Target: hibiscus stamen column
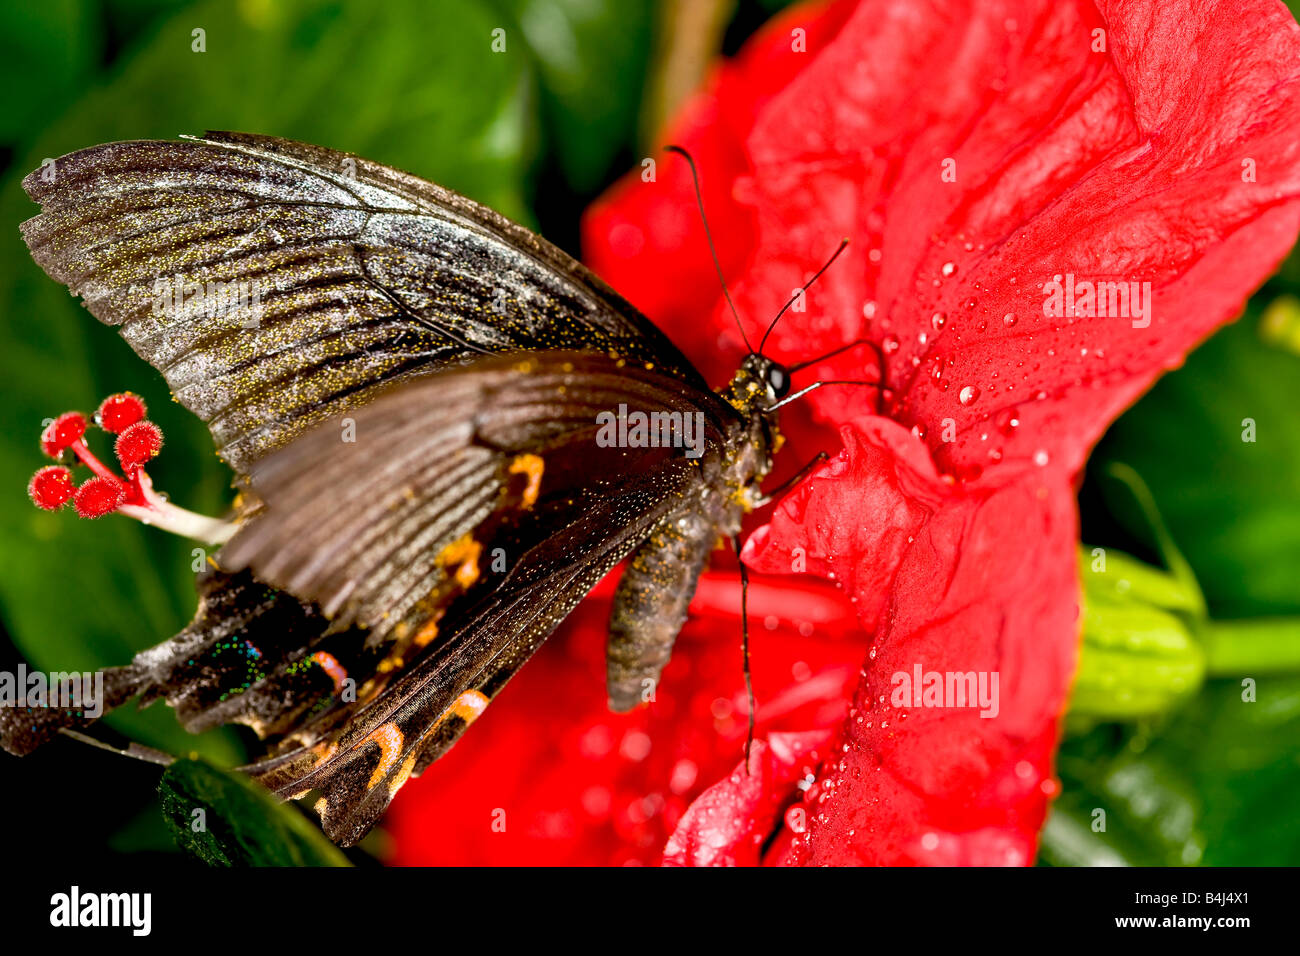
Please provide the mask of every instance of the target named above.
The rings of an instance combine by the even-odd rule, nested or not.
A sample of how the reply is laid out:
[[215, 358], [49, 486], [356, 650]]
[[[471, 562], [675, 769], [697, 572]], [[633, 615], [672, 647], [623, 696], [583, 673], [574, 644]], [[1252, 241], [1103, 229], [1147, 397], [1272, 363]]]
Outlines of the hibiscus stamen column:
[[146, 419], [146, 405], [137, 395], [127, 392], [106, 397], [93, 418], [94, 424], [116, 437], [114, 450], [124, 474], [118, 475], [92, 452], [84, 440], [89, 423], [80, 412], [66, 412], [48, 425], [41, 437], [42, 451], [58, 462], [71, 460], [88, 468], [93, 476], [77, 487], [71, 470], [63, 463], [40, 468], [29, 482], [29, 495], [39, 508], [54, 511], [72, 503], [79, 517], [94, 519], [116, 512], [182, 536], [221, 545], [233, 535], [237, 525], [178, 507], [157, 491], [143, 466], [161, 451], [163, 437], [160, 427]]

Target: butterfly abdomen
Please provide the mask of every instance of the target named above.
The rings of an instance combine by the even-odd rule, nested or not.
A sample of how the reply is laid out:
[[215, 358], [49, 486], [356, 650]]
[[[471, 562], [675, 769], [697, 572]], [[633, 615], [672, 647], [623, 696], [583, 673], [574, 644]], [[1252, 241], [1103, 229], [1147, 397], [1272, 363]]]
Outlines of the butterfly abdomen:
[[689, 604], [719, 536], [719, 515], [711, 512], [732, 507], [711, 494], [700, 503], [666, 517], [633, 554], [619, 582], [611, 615], [607, 646], [607, 688], [610, 708], [624, 712], [652, 699], [662, 671], [668, 661], [676, 637], [685, 621]]

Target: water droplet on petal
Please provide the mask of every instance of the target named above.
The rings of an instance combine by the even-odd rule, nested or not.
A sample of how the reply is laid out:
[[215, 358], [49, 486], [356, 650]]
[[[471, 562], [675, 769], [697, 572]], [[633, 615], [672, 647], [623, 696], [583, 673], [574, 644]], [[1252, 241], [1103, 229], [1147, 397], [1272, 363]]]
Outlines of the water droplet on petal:
[[945, 326], [947, 322], [947, 314], [943, 312], [937, 312], [932, 316], [931, 323], [932, 326], [935, 331], [941, 331]]
[[1014, 313], [1006, 313], [1003, 318], [1004, 325], [1007, 327], [1011, 327], [1015, 325], [1017, 321], [1017, 318]]
[[1018, 409], [1013, 407], [1001, 410], [995, 418], [995, 424], [999, 431], [1006, 435], [1012, 435], [1020, 424]]
[[1047, 465], [1050, 459], [1048, 453], [1044, 450], [1039, 450], [1034, 453], [1033, 460], [1035, 464], [1041, 467]]
[[864, 318], [870, 320], [875, 316], [877, 308], [876, 302], [869, 300], [862, 305], [862, 314]]
[[945, 277], [951, 277], [956, 271], [956, 264], [950, 261], [944, 263], [941, 268], [941, 274]]
[[892, 334], [885, 337], [882, 342], [882, 349], [887, 354], [892, 354], [898, 351], [900, 344], [899, 338]]
[[962, 388], [959, 393], [959, 400], [962, 405], [969, 405], [976, 401], [980, 394], [980, 388], [969, 385]]

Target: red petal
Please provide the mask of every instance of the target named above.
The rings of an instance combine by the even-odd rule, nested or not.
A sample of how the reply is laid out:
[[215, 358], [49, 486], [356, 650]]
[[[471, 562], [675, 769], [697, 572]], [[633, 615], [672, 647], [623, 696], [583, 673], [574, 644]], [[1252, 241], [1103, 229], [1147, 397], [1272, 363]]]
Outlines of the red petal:
[[[828, 49], [762, 112], [748, 138], [757, 226], [752, 268], [734, 291], [742, 312], [768, 312], [773, 292], [802, 283], [843, 234], [855, 245], [810, 297], [809, 312], [779, 326], [776, 353], [804, 357], [868, 331], [878, 342], [897, 337], [888, 372], [899, 394], [890, 415], [906, 425], [919, 424], [941, 468], [963, 476], [1000, 461], [1052, 460], [1075, 470], [1108, 421], [1213, 328], [1236, 314], [1243, 300], [1293, 244], [1300, 224], [1300, 149], [1289, 118], [1300, 112], [1300, 31], [1280, 4], [1107, 3], [1100, 17], [1090, 3], [916, 2], [864, 2]], [[1151, 322], [1139, 317], [1047, 317], [1042, 286], [1056, 275], [1151, 284]], [[827, 415], [863, 405], [862, 393], [825, 389], [814, 399]], [[1093, 30], [1105, 30], [1107, 53], [1092, 52]], [[1245, 161], [1253, 163], [1255, 182], [1242, 181]], [[862, 316], [865, 304], [874, 303], [874, 323]], [[949, 159], [957, 181], [940, 176]], [[1020, 428], [998, 427], [1013, 413]]]
[[743, 560], [754, 570], [785, 575], [802, 570], [839, 580], [848, 592], [856, 596], [858, 616], [867, 632], [874, 632], [891, 597], [891, 586], [903, 554], [931, 511], [938, 507], [948, 491], [921, 445], [901, 427], [885, 419], [868, 418], [840, 430], [845, 446], [839, 455], [798, 487], [773, 510], [770, 524], [759, 528], [746, 543]]
[[[659, 863], [664, 845], [693, 800], [733, 768], [742, 753], [746, 727], [740, 648], [739, 579], [735, 572], [709, 571], [702, 580], [692, 612], [652, 704], [625, 716], [608, 712], [604, 688], [604, 648], [611, 589], [602, 585], [519, 673], [454, 749], [401, 791], [385, 819], [395, 836], [393, 862], [404, 864], [483, 865]], [[814, 580], [773, 583], [756, 575], [750, 593], [753, 664], [760, 736], [836, 727], [843, 718], [864, 646], [847, 600], [835, 588]], [[496, 811], [504, 811], [504, 830], [493, 829]]]
[[805, 732], [773, 734], [766, 741], [756, 740], [749, 759], [750, 773], [746, 773], [743, 759], [728, 777], [713, 786], [693, 802], [669, 840], [664, 851], [664, 865], [686, 866], [757, 865], [762, 847], [772, 831], [782, 809], [799, 793], [795, 783], [811, 775], [822, 759], [818, 751], [831, 737], [829, 729]]
[[[1030, 861], [1049, 798], [1056, 792], [1050, 765], [1077, 646], [1076, 518], [1068, 474], [1050, 467], [997, 489], [968, 492], [957, 486], [948, 502], [923, 525], [899, 565], [888, 613], [879, 631], [842, 734], [846, 750], [818, 779], [822, 802], [810, 810], [809, 837], [795, 840], [793, 859], [816, 863], [922, 863], [1023, 864]], [[894, 692], [917, 671], [977, 674], [998, 679], [988, 717], [976, 707], [942, 706], [895, 706]], [[858, 590], [858, 603], [867, 603], [870, 593]]]
[[[925, 0], [865, 0], [831, 42], [740, 132], [750, 175], [701, 164], [701, 178], [732, 182], [732, 199], [751, 210], [752, 232], [720, 238], [723, 261], [743, 251], [748, 264], [731, 285], [743, 316], [769, 316], [848, 234], [854, 246], [809, 294], [807, 311], [786, 314], [768, 351], [803, 360], [867, 333], [885, 354], [892, 397], [883, 410], [900, 425], [864, 425], [877, 397], [866, 389], [821, 389], [806, 400], [828, 422], [855, 422], [842, 455], [784, 504], [746, 553], [755, 566], [790, 571], [794, 549], [803, 547], [809, 571], [836, 576], [852, 591], [877, 646], [844, 733], [845, 753], [818, 780], [818, 809], [808, 836], [778, 835], [775, 846], [796, 862], [1027, 862], [1051, 791], [1050, 758], [1077, 642], [1072, 479], [1103, 427], [1162, 371], [1235, 311], [1291, 245], [1300, 226], [1300, 147], [1290, 129], [1300, 95], [1300, 32], [1281, 4], [1104, 3]], [[997, 718], [925, 709], [885, 717], [891, 678], [919, 664], [926, 670], [998, 670], [1003, 698]], [[1152, 283], [1152, 317], [1047, 316], [1042, 284], [1057, 276]], [[707, 328], [697, 308], [669, 302], [657, 317], [686, 344], [730, 335], [731, 315], [715, 292]], [[876, 361], [859, 350], [823, 364], [818, 377], [877, 379]], [[653, 277], [669, 272], [677, 248], [638, 257], [636, 268]], [[659, 202], [688, 205], [689, 194], [676, 185]]]

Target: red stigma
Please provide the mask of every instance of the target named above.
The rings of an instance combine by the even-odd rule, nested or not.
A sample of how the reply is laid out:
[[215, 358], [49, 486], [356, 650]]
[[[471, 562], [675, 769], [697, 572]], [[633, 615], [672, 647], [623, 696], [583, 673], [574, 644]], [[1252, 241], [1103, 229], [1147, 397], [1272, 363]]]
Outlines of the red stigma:
[[116, 434], [115, 450], [124, 474], [118, 474], [95, 455], [85, 440], [87, 421], [80, 413], [70, 412], [58, 417], [42, 432], [42, 447], [47, 454], [60, 458], [70, 451], [77, 464], [84, 466], [93, 474], [77, 488], [70, 469], [61, 465], [42, 468], [29, 482], [28, 491], [34, 504], [46, 510], [56, 510], [72, 500], [80, 518], [97, 518], [116, 512], [161, 529], [214, 544], [222, 544], [235, 534], [236, 524], [192, 512], [169, 502], [165, 496], [157, 491], [144, 467], [160, 450], [164, 441], [160, 427], [144, 419], [145, 405], [139, 398], [126, 391], [104, 399], [94, 417], [94, 424], [110, 434]]
[[95, 422], [108, 433], [119, 434], [144, 419], [148, 411], [142, 399], [130, 392], [124, 392], [109, 396], [102, 402], [95, 415]]
[[85, 518], [98, 518], [113, 512], [126, 501], [126, 487], [119, 479], [101, 476], [89, 479], [75, 491], [74, 503], [78, 516]]
[[55, 511], [64, 506], [74, 495], [76, 491], [70, 470], [61, 466], [47, 466], [37, 471], [29, 483], [28, 493], [34, 503], [44, 510]]
[[29, 493], [36, 506], [49, 510], [60, 508], [71, 499], [80, 517], [97, 518], [123, 508], [127, 510], [156, 511], [165, 500], [152, 490], [152, 481], [142, 467], [161, 450], [163, 436], [158, 426], [143, 419], [145, 404], [130, 392], [111, 395], [101, 403], [93, 422], [109, 433], [117, 433], [115, 449], [125, 475], [119, 475], [92, 452], [85, 441], [88, 424], [85, 416], [76, 412], [63, 413], [46, 427], [41, 436], [42, 449], [51, 457], [63, 457], [70, 452], [76, 463], [88, 468], [93, 475], [78, 488], [69, 468], [53, 466], [39, 470], [29, 484]]
[[116, 440], [115, 452], [125, 472], [130, 475], [158, 454], [162, 445], [162, 431], [154, 424], [147, 421], [138, 421], [123, 430]]
[[42, 450], [50, 457], [56, 458], [74, 443], [80, 440], [86, 431], [87, 425], [85, 418], [79, 412], [68, 412], [61, 415], [46, 428], [41, 437]]

